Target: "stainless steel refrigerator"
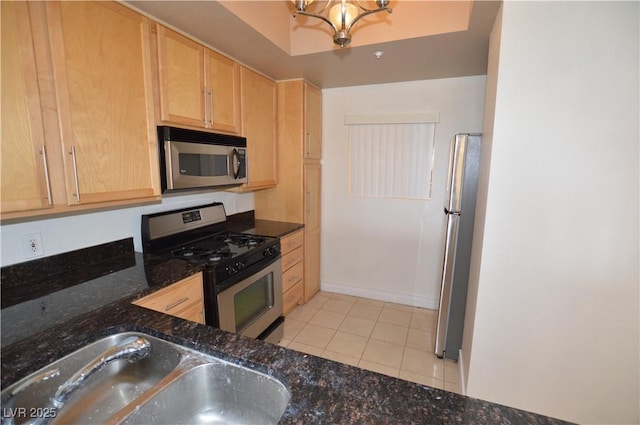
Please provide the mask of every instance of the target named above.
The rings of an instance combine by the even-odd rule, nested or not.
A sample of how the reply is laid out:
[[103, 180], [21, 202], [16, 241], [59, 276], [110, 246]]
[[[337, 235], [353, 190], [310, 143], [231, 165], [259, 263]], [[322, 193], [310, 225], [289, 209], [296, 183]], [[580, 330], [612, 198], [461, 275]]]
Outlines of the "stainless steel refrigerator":
[[446, 221], [446, 236], [442, 272], [437, 326], [436, 330], [435, 351], [436, 356], [457, 360], [462, 341], [471, 255], [478, 175], [479, 171], [481, 147], [481, 134], [456, 134], [451, 143], [446, 202], [444, 210]]

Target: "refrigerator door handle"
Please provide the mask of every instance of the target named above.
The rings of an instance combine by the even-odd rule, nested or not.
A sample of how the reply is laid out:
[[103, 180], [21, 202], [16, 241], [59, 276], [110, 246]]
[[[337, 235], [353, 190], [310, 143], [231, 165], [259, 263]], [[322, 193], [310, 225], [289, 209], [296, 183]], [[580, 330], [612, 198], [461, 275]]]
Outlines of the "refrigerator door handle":
[[449, 210], [459, 211], [461, 209], [463, 184], [468, 140], [468, 134], [458, 134], [455, 137], [451, 145], [448, 180], [447, 183], [447, 206]]
[[460, 212], [458, 211], [452, 211], [450, 210], [446, 207], [444, 207], [444, 211], [446, 215], [451, 215], [460, 216]]

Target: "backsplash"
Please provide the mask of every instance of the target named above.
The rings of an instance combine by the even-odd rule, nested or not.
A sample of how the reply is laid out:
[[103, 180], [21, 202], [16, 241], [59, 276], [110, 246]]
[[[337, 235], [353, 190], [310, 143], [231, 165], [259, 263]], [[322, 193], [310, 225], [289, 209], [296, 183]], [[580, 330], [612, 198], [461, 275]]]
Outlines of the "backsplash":
[[223, 202], [227, 215], [254, 210], [254, 193], [213, 192], [212, 191], [164, 196], [161, 203], [96, 212], [90, 212], [62, 217], [37, 219], [16, 223], [4, 223], [0, 226], [1, 244], [0, 266], [3, 267], [32, 260], [23, 253], [22, 236], [39, 233], [41, 237], [44, 254], [41, 258], [125, 238], [133, 237], [134, 251], [143, 252], [140, 237], [140, 221], [141, 215], [214, 202]]
[[69, 252], [5, 267], [1, 269], [2, 309], [33, 299], [38, 298], [135, 265], [135, 260], [133, 248], [133, 237]]
[[133, 250], [133, 238], [124, 239], [6, 267], [1, 268], [2, 313], [1, 330], [1, 343], [3, 347], [28, 336], [84, 314], [109, 303], [120, 299], [134, 290], [138, 291], [146, 289], [145, 269], [142, 265], [142, 254], [136, 254]]

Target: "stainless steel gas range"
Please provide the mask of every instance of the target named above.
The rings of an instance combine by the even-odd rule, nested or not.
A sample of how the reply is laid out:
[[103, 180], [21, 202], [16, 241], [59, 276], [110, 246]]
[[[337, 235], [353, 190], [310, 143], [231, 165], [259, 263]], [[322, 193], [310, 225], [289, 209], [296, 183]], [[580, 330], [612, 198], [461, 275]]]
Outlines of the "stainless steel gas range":
[[283, 334], [283, 312], [280, 243], [278, 238], [259, 236], [225, 231], [227, 218], [222, 202], [142, 216], [141, 230], [144, 255], [154, 255], [169, 258], [179, 258], [185, 261], [196, 262], [204, 266], [204, 295], [206, 324], [224, 330], [275, 343], [279, 342]]

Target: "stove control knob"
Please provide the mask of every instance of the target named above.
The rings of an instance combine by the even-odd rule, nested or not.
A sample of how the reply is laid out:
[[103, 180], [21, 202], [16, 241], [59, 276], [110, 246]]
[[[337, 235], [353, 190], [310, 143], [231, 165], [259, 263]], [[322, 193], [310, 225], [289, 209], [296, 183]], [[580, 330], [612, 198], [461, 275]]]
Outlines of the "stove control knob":
[[235, 268], [237, 271], [241, 271], [242, 270], [246, 267], [245, 263], [241, 262], [236, 262], [235, 264]]
[[231, 267], [227, 266], [225, 269], [227, 273], [227, 275], [231, 276], [232, 275], [236, 273], [237, 273], [237, 271], [235, 267]]
[[274, 248], [276, 247], [267, 247], [263, 252], [263, 256], [266, 257], [271, 256], [277, 253], [277, 250]]

